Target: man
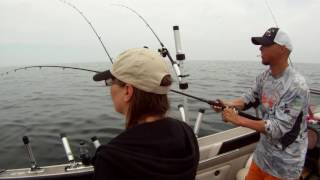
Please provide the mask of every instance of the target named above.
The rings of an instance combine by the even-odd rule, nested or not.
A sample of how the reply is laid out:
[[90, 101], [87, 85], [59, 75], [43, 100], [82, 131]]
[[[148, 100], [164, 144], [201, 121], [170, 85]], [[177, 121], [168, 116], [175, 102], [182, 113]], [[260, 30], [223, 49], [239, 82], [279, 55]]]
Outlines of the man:
[[[262, 64], [269, 66], [269, 69], [259, 75], [256, 79], [255, 85], [246, 93], [242, 97], [223, 103], [228, 107], [223, 110], [223, 121], [230, 122], [235, 125], [249, 128], [260, 132], [260, 139], [254, 152], [253, 161], [245, 180], [270, 179], [298, 179], [301, 173], [304, 163], [305, 156], [308, 146], [306, 117], [308, 113], [309, 89], [303, 76], [302, 76], [288, 64], [289, 56], [292, 50], [291, 42], [287, 34], [278, 28], [269, 28], [262, 37], [254, 37], [251, 39], [253, 44], [260, 45]], [[259, 107], [261, 111], [263, 120], [259, 121], [254, 121], [238, 115], [234, 109], [245, 110], [251, 107]], [[221, 111], [221, 108], [215, 106], [213, 110]]]

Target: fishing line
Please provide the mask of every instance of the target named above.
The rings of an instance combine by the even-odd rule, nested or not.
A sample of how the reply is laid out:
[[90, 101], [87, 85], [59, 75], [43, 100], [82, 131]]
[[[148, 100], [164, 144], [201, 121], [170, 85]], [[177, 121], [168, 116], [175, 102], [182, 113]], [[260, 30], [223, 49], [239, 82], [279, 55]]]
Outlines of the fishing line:
[[[277, 28], [279, 28], [278, 25], [276, 18], [268, 2], [268, 0], [265, 0], [265, 3], [270, 13], [275, 24]], [[320, 90], [314, 89], [310, 89], [310, 92], [313, 94], [320, 95]], [[288, 58], [291, 66], [294, 67], [292, 62], [290, 56]], [[291, 53], [292, 55], [292, 52]]]
[[123, 7], [129, 10], [138, 16], [146, 25], [151, 31], [156, 38], [160, 44], [163, 49], [165, 47], [163, 43], [162, 42], [159, 37], [152, 28], [143, 16], [138, 13], [138, 12], [131, 8], [122, 4], [112, 4], [110, 5]]
[[177, 76], [178, 76], [179, 82], [181, 82], [181, 78], [182, 76], [179, 68], [177, 64], [172, 58], [169, 51], [165, 46], [153, 29], [146, 20], [143, 16], [133, 9], [129, 7], [122, 4], [112, 4], [110, 5], [122, 7], [127, 9], [134, 13], [136, 15], [143, 21], [153, 34], [156, 38], [158, 42], [159, 42], [162, 49], [158, 51], [162, 54], [163, 57], [168, 56], [169, 59]]
[[[268, 0], [265, 0], [265, 3], [270, 13], [275, 24], [277, 28], [279, 28], [276, 18], [268, 2]], [[288, 58], [291, 66], [294, 67], [290, 57], [290, 54]], [[293, 52], [289, 53], [292, 54], [292, 53]]]
[[[78, 12], [89, 25], [98, 39], [111, 63], [113, 64], [113, 63], [112, 59], [103, 42], [101, 37], [97, 32], [90, 21], [89, 20], [84, 14], [83, 12], [79, 10], [76, 6], [70, 3], [63, 0], [58, 0], [61, 2], [71, 7]], [[39, 65], [41, 66], [27, 66], [20, 68], [15, 69], [10, 71], [4, 72], [6, 73], [1, 73], [0, 75], [3, 76], [12, 72], [15, 72], [21, 70], [26, 70], [32, 68], [40, 68], [40, 69], [44, 67], [49, 68], [56, 68], [69, 69], [85, 71], [90, 72], [99, 73], [100, 71], [93, 70], [82, 68], [73, 67], [69, 66], [61, 66], [55, 65], [49, 66], [45, 66]]]
[[320, 90], [310, 88], [310, 92], [311, 94], [320, 95]]
[[[148, 28], [156, 38], [159, 43], [160, 43], [161, 49], [157, 49], [163, 57], [167, 56], [170, 61], [179, 83], [179, 86], [180, 90], [186, 90], [188, 87], [188, 83], [184, 82], [184, 78], [188, 76], [189, 75], [184, 75], [182, 74], [183, 64], [183, 60], [185, 60], [185, 55], [180, 52], [181, 50], [181, 45], [180, 38], [179, 29], [178, 25], [173, 27], [175, 38], [175, 40], [177, 51], [176, 57], [179, 62], [179, 65], [173, 60], [169, 51], [165, 46], [153, 29], [144, 17], [135, 10], [129, 7], [122, 4], [110, 4], [114, 6], [118, 6], [126, 9], [132, 12], [142, 20], [143, 22]], [[184, 107], [182, 108], [186, 108], [186, 112], [188, 113], [188, 107], [187, 98], [185, 95], [184, 100]], [[186, 115], [186, 118], [188, 122], [189, 120], [188, 115]]]
[[89, 20], [84, 14], [82, 11], [81, 11], [74, 5], [69, 2], [62, 0], [58, 0], [61, 2], [71, 7], [72, 8], [82, 16], [83, 18], [89, 25], [98, 39], [104, 50], [107, 55], [107, 56], [112, 64], [113, 64], [113, 60], [112, 59], [103, 42], [101, 37], [97, 32], [90, 21]]
[[267, 0], [265, 0], [266, 5], [269, 11], [276, 26], [278, 29], [278, 24], [274, 14]]

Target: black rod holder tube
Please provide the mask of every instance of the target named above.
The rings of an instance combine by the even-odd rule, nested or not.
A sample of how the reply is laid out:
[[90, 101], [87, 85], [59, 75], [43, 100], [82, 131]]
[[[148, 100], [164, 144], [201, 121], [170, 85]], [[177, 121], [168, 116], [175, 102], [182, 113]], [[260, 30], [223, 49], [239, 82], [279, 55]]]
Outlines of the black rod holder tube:
[[205, 111], [204, 109], [200, 108], [198, 112], [198, 115], [195, 123], [194, 130], [195, 135], [198, 136], [198, 135], [200, 128], [203, 117], [203, 115]]
[[92, 143], [93, 143], [95, 148], [98, 149], [101, 145], [101, 144], [96, 136], [95, 136], [91, 138]]
[[26, 136], [25, 135], [22, 139], [28, 153], [29, 158], [31, 165], [31, 171], [33, 171], [39, 169], [38, 165], [37, 164], [36, 160], [33, 154], [30, 144], [29, 138]]

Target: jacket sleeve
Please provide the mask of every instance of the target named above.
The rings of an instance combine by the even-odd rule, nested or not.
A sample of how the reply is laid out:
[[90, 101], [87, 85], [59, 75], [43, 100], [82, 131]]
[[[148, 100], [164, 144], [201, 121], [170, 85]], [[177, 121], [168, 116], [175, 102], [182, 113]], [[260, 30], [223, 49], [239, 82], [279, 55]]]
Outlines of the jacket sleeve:
[[274, 112], [270, 115], [270, 118], [266, 119], [265, 120], [265, 129], [267, 137], [274, 139], [280, 139], [283, 135], [291, 130], [300, 113], [303, 112], [303, 120], [301, 121], [305, 121], [305, 120], [307, 113], [306, 111], [308, 106], [309, 98], [309, 92], [310, 91], [299, 88], [297, 88], [293, 90], [286, 93], [282, 99], [280, 100], [279, 104], [275, 106]]
[[262, 79], [263, 74], [257, 76], [254, 85], [245, 93], [241, 96], [241, 97], [245, 104], [244, 110], [248, 109], [253, 106], [256, 107], [259, 105], [260, 100], [259, 100], [262, 84], [263, 80]]

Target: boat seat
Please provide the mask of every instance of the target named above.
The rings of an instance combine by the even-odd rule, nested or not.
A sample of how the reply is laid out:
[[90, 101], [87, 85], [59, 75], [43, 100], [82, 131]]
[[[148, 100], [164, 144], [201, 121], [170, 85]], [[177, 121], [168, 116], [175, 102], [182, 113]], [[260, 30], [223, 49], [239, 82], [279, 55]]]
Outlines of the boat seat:
[[245, 178], [248, 173], [252, 160], [253, 156], [253, 154], [251, 154], [246, 163], [244, 168], [240, 169], [237, 173], [236, 176], [236, 180], [245, 180]]

